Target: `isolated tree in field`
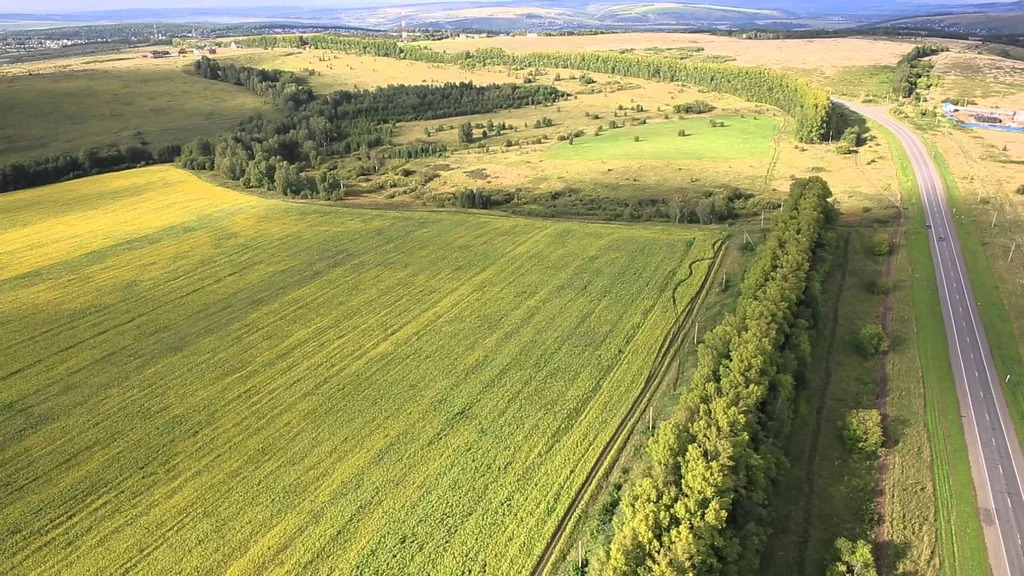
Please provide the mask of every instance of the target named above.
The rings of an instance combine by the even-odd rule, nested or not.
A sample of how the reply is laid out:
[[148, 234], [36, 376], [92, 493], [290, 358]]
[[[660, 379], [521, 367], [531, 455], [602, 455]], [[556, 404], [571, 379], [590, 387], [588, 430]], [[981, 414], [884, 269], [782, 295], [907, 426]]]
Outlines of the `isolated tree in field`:
[[678, 134], [679, 137], [686, 137], [687, 135], [686, 130], [684, 129], [680, 129], [677, 134]]
[[861, 329], [858, 335], [858, 343], [861, 353], [866, 357], [872, 357], [889, 350], [890, 344], [888, 337], [881, 326], [877, 324], [868, 324]]
[[675, 105], [673, 108], [674, 113], [679, 114], [702, 114], [714, 111], [717, 108], [712, 104], [706, 101], [699, 100], [689, 102]]
[[634, 142], [640, 142], [640, 136], [636, 135], [638, 136], [634, 136]]
[[473, 139], [473, 125], [469, 122], [465, 122], [459, 126], [458, 137], [459, 142], [464, 144], [468, 143], [472, 143]]
[[304, 190], [304, 183], [299, 166], [285, 162], [280, 162], [275, 173], [275, 189], [281, 194], [287, 196], [299, 196]]
[[890, 254], [894, 251], [894, 244], [891, 238], [887, 235], [880, 235], [875, 241], [872, 250], [876, 256], [886, 256]]
[[212, 140], [205, 138], [198, 138], [184, 146], [179, 160], [184, 168], [194, 170], [214, 170], [214, 158], [215, 146]]
[[1019, 195], [1024, 196], [1024, 184], [1022, 184], [1016, 189], [1016, 193]]
[[860, 128], [855, 126], [851, 126], [846, 129], [840, 139], [842, 141], [847, 143], [852, 148], [857, 148], [863, 144], [862, 135]]
[[861, 410], [853, 410], [847, 413], [843, 425], [843, 437], [851, 452], [867, 456], [877, 456], [883, 445], [884, 437], [880, 412], [876, 409], [865, 409]]
[[342, 178], [339, 170], [333, 171], [323, 170], [317, 173], [315, 181], [318, 197], [329, 200], [338, 199], [344, 196]]
[[175, 162], [182, 153], [182, 147], [179, 145], [166, 145], [157, 150], [155, 157], [157, 163], [168, 163]]
[[878, 576], [870, 544], [862, 540], [852, 542], [844, 538], [836, 540], [836, 547], [840, 556], [839, 560], [827, 568], [826, 576]]

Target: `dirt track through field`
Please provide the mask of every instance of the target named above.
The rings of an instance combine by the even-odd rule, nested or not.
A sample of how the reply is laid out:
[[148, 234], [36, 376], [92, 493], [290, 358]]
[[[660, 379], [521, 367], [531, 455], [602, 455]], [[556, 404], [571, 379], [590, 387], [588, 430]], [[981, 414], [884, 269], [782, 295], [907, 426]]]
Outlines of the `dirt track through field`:
[[[532, 572], [532, 576], [543, 576], [547, 571], [565, 535], [576, 512], [584, 502], [592, 487], [615, 457], [622, 440], [632, 434], [642, 409], [650, 400], [672, 365], [672, 360], [688, 334], [685, 329], [705, 294], [721, 262], [727, 242], [720, 241], [716, 247], [711, 262], [698, 290], [677, 317], [662, 342], [645, 384], [597, 458], [556, 527]], [[693, 273], [693, 266], [701, 260], [690, 262], [690, 278]], [[673, 301], [675, 304], [675, 289], [673, 289]]]
[[[810, 534], [811, 515], [815, 496], [815, 469], [819, 444], [832, 376], [832, 365], [840, 308], [838, 300], [832, 310], [832, 317], [828, 332], [824, 363], [824, 379], [822, 396], [815, 407], [812, 423], [811, 441], [807, 451], [807, 467], [805, 473], [806, 494], [810, 495], [804, 508], [800, 532], [798, 538], [798, 554], [795, 566], [804, 567]], [[848, 234], [843, 237], [841, 250], [843, 254], [839, 285], [837, 294], [841, 297], [846, 285], [850, 254], [850, 238]]]
[[[891, 362], [891, 349], [882, 355], [880, 365], [879, 388], [875, 406], [880, 412], [883, 435], [883, 449], [879, 462], [875, 503], [876, 524], [874, 531], [874, 548], [876, 568], [879, 574], [883, 576], [889, 573], [887, 529], [886, 519], [889, 513], [886, 498], [886, 485], [888, 472], [891, 462], [889, 451], [893, 446], [894, 439], [889, 428], [889, 414], [888, 407], [890, 366]], [[896, 224], [890, 236], [894, 250], [885, 258], [882, 281], [883, 286], [888, 286], [891, 279], [905, 232], [902, 209], [897, 218]], [[892, 290], [887, 290], [883, 297], [883, 303], [880, 315], [880, 323], [885, 334], [891, 334], [892, 312]]]

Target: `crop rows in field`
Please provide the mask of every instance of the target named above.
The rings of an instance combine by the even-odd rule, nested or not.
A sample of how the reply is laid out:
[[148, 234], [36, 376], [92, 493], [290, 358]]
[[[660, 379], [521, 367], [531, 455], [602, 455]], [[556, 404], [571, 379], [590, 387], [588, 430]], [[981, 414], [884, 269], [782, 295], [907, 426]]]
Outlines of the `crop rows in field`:
[[[510, 574], [527, 573], [600, 449], [637, 394], [673, 315], [671, 289], [688, 274], [687, 262], [711, 256], [715, 234], [678, 227], [632, 227], [441, 214], [343, 210], [259, 200], [214, 188], [177, 169], [160, 167], [99, 177], [0, 197], [1, 300], [0, 412], [0, 572], [253, 572], [330, 570], [341, 573]], [[684, 301], [700, 285], [704, 262], [676, 293]]]

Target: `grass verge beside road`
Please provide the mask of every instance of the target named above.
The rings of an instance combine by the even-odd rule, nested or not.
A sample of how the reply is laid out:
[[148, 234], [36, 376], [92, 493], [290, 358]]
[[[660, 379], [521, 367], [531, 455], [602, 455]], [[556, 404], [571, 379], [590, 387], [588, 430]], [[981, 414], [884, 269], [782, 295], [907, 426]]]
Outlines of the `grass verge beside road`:
[[[958, 397], [951, 367], [940, 305], [928, 234], [924, 227], [923, 211], [913, 170], [903, 148], [889, 132], [882, 132], [890, 144], [899, 176], [904, 202], [908, 209], [907, 247], [913, 276], [910, 288], [916, 326], [917, 346], [923, 380], [925, 418], [932, 459], [932, 481], [934, 485], [938, 553], [940, 574], [952, 576], [966, 574], [991, 574], [980, 521]], [[893, 489], [907, 492], [905, 498], [913, 498], [911, 487], [901, 485]]]
[[[979, 227], [990, 227], [990, 220], [987, 214], [979, 214], [979, 207], [963, 201], [959, 188], [943, 155], [933, 143], [926, 143], [938, 168], [951, 207], [956, 210], [954, 221], [974, 295], [979, 303], [979, 309], [998, 374], [994, 375], [1002, 385], [1017, 436], [1024, 443], [1024, 380], [1024, 364], [1009, 312], [1000, 292], [1000, 284], [995, 275], [985, 247], [986, 242]], [[1008, 375], [1010, 380], [1005, 382]]]

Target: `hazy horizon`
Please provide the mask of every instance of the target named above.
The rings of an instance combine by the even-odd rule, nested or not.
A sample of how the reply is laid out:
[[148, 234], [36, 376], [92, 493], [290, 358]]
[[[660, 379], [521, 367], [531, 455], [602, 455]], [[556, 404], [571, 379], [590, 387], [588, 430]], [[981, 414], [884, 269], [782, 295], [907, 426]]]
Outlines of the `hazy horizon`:
[[[70, 0], [39, 0], [31, 3], [30, 8], [24, 3], [14, 0], [0, 0], [0, 13], [15, 14], [51, 14], [128, 9], [140, 10], [155, 9], [204, 9], [257, 7], [276, 6], [294, 6], [326, 8], [379, 7], [391, 5], [403, 5], [417, 3], [426, 3], [422, 0], [242, 0], [152, 0], [142, 5], [135, 0], [104, 0], [85, 2]], [[460, 2], [477, 3], [487, 0], [458, 0]]]
[[[17, 0], [0, 0], [0, 14], [54, 14], [126, 9], [141, 10], [180, 9], [197, 9], [208, 10], [221, 8], [234, 9], [249, 7], [288, 6], [322, 8], [378, 7], [438, 3], [429, 0], [152, 0], [141, 6], [136, 0], [101, 0], [85, 2], [74, 0], [37, 0], [29, 5]], [[716, 2], [709, 0], [693, 2], [697, 4], [740, 5], [756, 4], [778, 8], [785, 8], [796, 5], [807, 4], [806, 0], [786, 0], [753, 2], [749, 0], [721, 0]], [[914, 5], [945, 5], [950, 6], [1010, 2], [1015, 0], [903, 0], [897, 3], [907, 6]], [[503, 0], [452, 0], [461, 3], [486, 3], [490, 4], [507, 3]], [[515, 4], [529, 5], [534, 2], [524, 0]]]

